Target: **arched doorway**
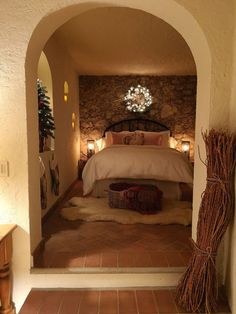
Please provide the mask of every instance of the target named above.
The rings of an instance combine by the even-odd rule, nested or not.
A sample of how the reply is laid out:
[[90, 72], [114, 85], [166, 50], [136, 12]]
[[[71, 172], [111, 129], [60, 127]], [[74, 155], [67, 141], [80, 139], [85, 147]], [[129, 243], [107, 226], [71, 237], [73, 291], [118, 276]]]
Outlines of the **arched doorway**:
[[[145, 11], [162, 19], [175, 28], [182, 36], [188, 44], [194, 57], [197, 69], [198, 82], [197, 87], [196, 133], [196, 142], [201, 148], [203, 145], [201, 138], [201, 129], [208, 128], [209, 119], [210, 97], [210, 77], [211, 59], [209, 49], [204, 35], [198, 24], [189, 13], [189, 12], [179, 5], [174, 0], [160, 2], [154, 8], [148, 3], [140, 5], [132, 3], [132, 1], [126, 2], [124, 6]], [[102, 3], [98, 3], [91, 5], [81, 4], [73, 5], [73, 1], [71, 1], [71, 6], [58, 10], [48, 16], [45, 16], [37, 26], [32, 35], [28, 48], [26, 60], [26, 84], [27, 106], [27, 114], [35, 128], [31, 129], [32, 137], [35, 137], [37, 131], [36, 127], [37, 123], [36, 118], [36, 106], [32, 106], [36, 99], [33, 85], [36, 79], [36, 70], [39, 55], [45, 43], [53, 32], [66, 21], [75, 16], [87, 11], [105, 5]], [[30, 208], [34, 208], [33, 220], [30, 212], [31, 222], [31, 247], [34, 248], [41, 239], [40, 221], [39, 196], [35, 195], [35, 189], [30, 188], [29, 192], [31, 201]], [[197, 160], [195, 168], [195, 175], [194, 196], [193, 227], [193, 234], [194, 236], [197, 220], [198, 206], [200, 202], [200, 193], [204, 184], [204, 168]], [[37, 159], [37, 144], [29, 140], [28, 150], [29, 162], [29, 179], [34, 187], [38, 185], [38, 176], [32, 169], [36, 167]], [[121, 1], [110, 1], [109, 6], [122, 6]], [[53, 21], [49, 30], [47, 21], [53, 17]], [[175, 11], [175, 16], [169, 13]]]
[[[2, 60], [4, 64], [1, 80], [1, 90], [3, 94], [1, 99], [4, 108], [2, 117], [6, 119], [1, 130], [3, 130], [3, 147], [6, 151], [6, 158], [10, 158], [11, 166], [14, 176], [6, 180], [5, 189], [0, 201], [2, 209], [4, 208], [2, 220], [8, 223], [13, 221], [19, 224], [14, 241], [14, 256], [13, 260], [14, 280], [14, 300], [19, 307], [31, 287], [78, 287], [78, 283], [88, 287], [94, 284], [94, 276], [86, 276], [86, 280], [81, 276], [73, 274], [73, 280], [67, 276], [50, 275], [44, 276], [30, 274], [30, 253], [37, 245], [41, 239], [40, 220], [41, 219], [39, 194], [34, 192], [39, 190], [38, 174], [37, 115], [37, 97], [35, 87], [38, 59], [45, 44], [53, 32], [62, 24], [74, 16], [91, 9], [103, 6], [122, 6], [142, 10], [161, 18], [174, 27], [184, 38], [190, 47], [196, 62], [198, 78], [196, 135], [196, 143], [203, 147], [201, 136], [201, 128], [205, 129], [209, 127], [210, 93], [211, 79], [221, 73], [223, 77], [222, 65], [216, 68], [215, 72], [211, 72], [212, 56], [207, 43], [206, 36], [199, 25], [204, 25], [204, 21], [198, 23], [196, 18], [186, 9], [183, 1], [171, 0], [148, 0], [144, 1], [126, 0], [111, 0], [104, 3], [98, 0], [91, 3], [81, 0], [58, 0], [56, 3], [52, 1], [42, 4], [39, 11], [37, 1], [31, 1], [26, 5], [19, 5], [13, 10], [9, 3], [4, 4], [2, 47], [4, 52]], [[205, 170], [198, 160], [195, 165], [194, 222], [196, 226], [198, 207], [200, 200], [200, 194], [205, 184]], [[108, 280], [106, 274], [101, 275], [96, 282], [97, 286], [101, 286], [101, 280]], [[27, 15], [27, 19], [15, 19], [18, 13]], [[9, 25], [13, 25], [15, 32], [9, 32], [9, 36], [4, 36], [9, 30]], [[210, 28], [209, 37], [214, 31]], [[16, 52], [16, 44], [20, 45]], [[16, 140], [20, 145], [14, 145]], [[19, 118], [21, 121], [18, 125]]]

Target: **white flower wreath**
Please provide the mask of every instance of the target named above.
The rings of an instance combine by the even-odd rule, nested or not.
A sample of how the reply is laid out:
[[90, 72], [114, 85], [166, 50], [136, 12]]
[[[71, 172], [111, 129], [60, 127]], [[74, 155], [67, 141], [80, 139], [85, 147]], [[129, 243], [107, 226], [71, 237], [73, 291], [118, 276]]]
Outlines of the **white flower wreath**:
[[137, 87], [130, 87], [130, 88], [124, 98], [125, 102], [126, 102], [126, 106], [129, 111], [136, 112], [143, 112], [147, 111], [150, 107], [152, 103], [152, 96], [151, 96], [149, 91], [147, 88], [140, 85], [137, 85]]

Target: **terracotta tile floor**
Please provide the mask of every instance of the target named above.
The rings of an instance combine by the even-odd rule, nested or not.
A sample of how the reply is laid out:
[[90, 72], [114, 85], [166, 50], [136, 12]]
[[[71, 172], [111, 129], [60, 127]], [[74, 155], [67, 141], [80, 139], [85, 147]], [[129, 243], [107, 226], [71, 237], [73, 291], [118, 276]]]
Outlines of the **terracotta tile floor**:
[[[107, 291], [95, 290], [37, 290], [35, 289], [30, 292], [19, 314], [141, 314], [180, 313], [188, 313], [175, 303], [174, 290], [111, 290]], [[218, 305], [217, 313], [230, 313], [230, 311], [226, 300], [222, 294], [220, 294]]]
[[[191, 227], [187, 227], [180, 225], [170, 225], [166, 226], [137, 224], [133, 225], [124, 225], [112, 222], [96, 222], [68, 221], [60, 217], [59, 212], [63, 202], [52, 214], [43, 225], [43, 236], [46, 240], [45, 247], [39, 255], [35, 256], [34, 263], [35, 267], [182, 267], [186, 266], [188, 260], [191, 254], [191, 248], [189, 239], [191, 234]], [[79, 181], [67, 196], [66, 201], [72, 197], [81, 195], [82, 187], [81, 181]]]

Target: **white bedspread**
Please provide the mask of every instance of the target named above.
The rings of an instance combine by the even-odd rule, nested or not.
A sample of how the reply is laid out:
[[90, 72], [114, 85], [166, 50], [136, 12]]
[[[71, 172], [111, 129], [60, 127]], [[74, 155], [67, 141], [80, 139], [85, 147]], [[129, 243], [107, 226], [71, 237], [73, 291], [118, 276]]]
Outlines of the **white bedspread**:
[[133, 178], [152, 179], [179, 182], [192, 183], [193, 179], [192, 169], [191, 165], [184, 154], [176, 150], [169, 148], [161, 148], [156, 146], [148, 145], [113, 145], [104, 149], [91, 157], [85, 165], [82, 176], [83, 180], [83, 192], [85, 196], [92, 191], [95, 181], [110, 178]]

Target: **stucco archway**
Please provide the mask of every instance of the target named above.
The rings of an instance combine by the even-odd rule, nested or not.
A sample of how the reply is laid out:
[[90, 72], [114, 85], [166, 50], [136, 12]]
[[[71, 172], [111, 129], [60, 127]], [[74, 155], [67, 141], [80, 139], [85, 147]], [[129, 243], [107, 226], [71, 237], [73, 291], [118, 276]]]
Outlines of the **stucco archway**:
[[[26, 74], [26, 96], [28, 139], [28, 173], [30, 185], [29, 186], [29, 203], [31, 234], [31, 250], [34, 249], [41, 239], [39, 197], [35, 192], [38, 185], [38, 176], [36, 171], [38, 164], [38, 151], [37, 140], [38, 136], [37, 129], [37, 113], [35, 83], [39, 56], [45, 44], [54, 31], [65, 22], [73, 17], [89, 10], [104, 6], [119, 6], [142, 10], [164, 20], [179, 32], [188, 44], [193, 55], [196, 64], [198, 80], [197, 90], [196, 129], [196, 144], [203, 148], [203, 143], [201, 137], [201, 129], [207, 129], [209, 125], [210, 97], [211, 67], [211, 57], [209, 48], [204, 34], [197, 22], [185, 8], [181, 6], [174, 0], [163, 0], [155, 1], [155, 5], [152, 0], [141, 2], [130, 0], [110, 0], [105, 3], [101, 1], [97, 1], [92, 3], [87, 3], [81, 0], [79, 5], [76, 0], [69, 0], [66, 7], [62, 2], [64, 1], [58, 1], [53, 11], [48, 12], [48, 15], [44, 15], [32, 34], [28, 47], [25, 66]], [[200, 195], [205, 183], [205, 170], [197, 158], [195, 168], [194, 200], [193, 223], [193, 235], [195, 235], [195, 231], [200, 200]]]

